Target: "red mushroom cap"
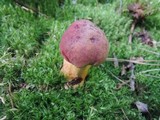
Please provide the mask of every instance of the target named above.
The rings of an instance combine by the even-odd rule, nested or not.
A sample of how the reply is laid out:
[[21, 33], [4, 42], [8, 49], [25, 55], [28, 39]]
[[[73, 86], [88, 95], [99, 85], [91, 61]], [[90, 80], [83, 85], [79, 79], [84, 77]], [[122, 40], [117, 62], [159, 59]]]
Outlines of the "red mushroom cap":
[[62, 56], [63, 54], [64, 59], [76, 66], [79, 67], [83, 67], [87, 65], [97, 65], [101, 63], [106, 59], [109, 49], [109, 45], [106, 37], [103, 31], [90, 21], [88, 20], [79, 20], [74, 22], [69, 26], [69, 27], [64, 33], [61, 40], [60, 45], [60, 49]]

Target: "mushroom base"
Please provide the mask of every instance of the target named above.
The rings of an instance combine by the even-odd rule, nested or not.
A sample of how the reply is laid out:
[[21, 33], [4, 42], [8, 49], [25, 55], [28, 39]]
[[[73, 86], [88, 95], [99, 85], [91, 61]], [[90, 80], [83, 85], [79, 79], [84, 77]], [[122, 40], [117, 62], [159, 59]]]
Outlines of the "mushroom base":
[[92, 65], [88, 65], [84, 67], [79, 68], [69, 62], [64, 59], [63, 62], [63, 67], [61, 68], [61, 72], [67, 79], [69, 83], [70, 81], [70, 83], [74, 80], [78, 78], [79, 79], [80, 78], [81, 80], [78, 84], [68, 85], [74, 88], [77, 88], [78, 86], [82, 86], [84, 83], [86, 77], [88, 73], [88, 71], [91, 66]]

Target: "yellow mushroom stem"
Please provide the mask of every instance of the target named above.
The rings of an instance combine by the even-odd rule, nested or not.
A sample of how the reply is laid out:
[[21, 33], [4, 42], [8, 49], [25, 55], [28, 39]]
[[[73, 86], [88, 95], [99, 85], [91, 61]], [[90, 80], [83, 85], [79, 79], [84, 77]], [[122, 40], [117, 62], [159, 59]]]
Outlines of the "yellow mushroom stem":
[[74, 88], [79, 87], [77, 86], [82, 86], [84, 83], [86, 77], [88, 73], [88, 71], [91, 66], [92, 65], [88, 65], [84, 67], [79, 68], [69, 62], [64, 59], [63, 62], [63, 67], [61, 69], [61, 73], [67, 78], [68, 82], [69, 82], [75, 79], [76, 78], [81, 78], [82, 79], [80, 83], [72, 86]]

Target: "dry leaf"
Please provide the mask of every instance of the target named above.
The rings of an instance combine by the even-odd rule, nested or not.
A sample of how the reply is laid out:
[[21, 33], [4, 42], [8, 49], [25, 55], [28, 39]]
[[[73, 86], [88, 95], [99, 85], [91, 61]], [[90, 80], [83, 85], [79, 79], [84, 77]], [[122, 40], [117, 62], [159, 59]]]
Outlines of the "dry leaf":
[[136, 34], [136, 36], [140, 38], [142, 43], [145, 44], [150, 45], [148, 46], [154, 47], [155, 45], [155, 41], [150, 37], [149, 33], [145, 30], [143, 30], [143, 31]]
[[148, 109], [148, 105], [139, 101], [137, 101], [134, 103], [139, 111], [143, 113], [149, 112]]
[[72, 87], [74, 88], [74, 86], [79, 84], [79, 82], [80, 84], [83, 79], [81, 77], [77, 77], [73, 79], [65, 84], [64, 87], [66, 90]]
[[131, 14], [132, 14], [133, 18], [137, 19], [141, 19], [144, 18], [144, 10], [143, 6], [139, 3], [135, 3], [128, 5], [128, 9]]
[[82, 78], [81, 77], [77, 77], [75, 78], [67, 83], [69, 84], [67, 85], [71, 85], [71, 86], [79, 84], [82, 80]]
[[146, 120], [152, 120], [152, 117], [148, 109], [148, 105], [142, 102], [138, 101], [137, 101], [134, 103], [137, 109], [141, 112], [144, 117], [145, 115]]

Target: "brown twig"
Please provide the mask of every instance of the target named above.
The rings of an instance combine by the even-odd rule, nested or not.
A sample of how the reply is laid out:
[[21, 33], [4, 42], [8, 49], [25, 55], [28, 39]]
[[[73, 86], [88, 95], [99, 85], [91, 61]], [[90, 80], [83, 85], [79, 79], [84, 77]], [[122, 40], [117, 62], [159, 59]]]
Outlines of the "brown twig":
[[130, 120], [129, 119], [123, 109], [121, 107], [121, 110], [126, 118], [126, 120]]
[[119, 83], [116, 88], [116, 90], [118, 90], [122, 88], [123, 86], [128, 85], [129, 82], [130, 84], [130, 80], [128, 80], [122, 83]]

